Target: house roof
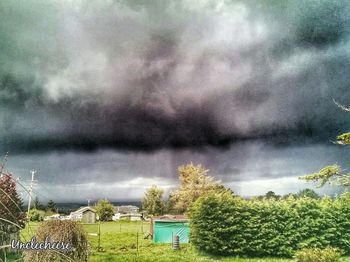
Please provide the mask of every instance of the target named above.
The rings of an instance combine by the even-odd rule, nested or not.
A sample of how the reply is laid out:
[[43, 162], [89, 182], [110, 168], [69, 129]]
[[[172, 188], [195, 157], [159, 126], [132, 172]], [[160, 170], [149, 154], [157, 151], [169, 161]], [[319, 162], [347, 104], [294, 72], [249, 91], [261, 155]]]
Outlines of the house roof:
[[135, 212], [135, 209], [137, 213], [139, 209], [139, 207], [131, 205], [126, 205], [124, 206], [116, 206], [114, 209], [116, 214], [117, 213], [130, 213]]
[[87, 207], [82, 207], [77, 210], [71, 213], [83, 213], [89, 210], [95, 213], [96, 213], [96, 210], [93, 208], [89, 206], [85, 206]]

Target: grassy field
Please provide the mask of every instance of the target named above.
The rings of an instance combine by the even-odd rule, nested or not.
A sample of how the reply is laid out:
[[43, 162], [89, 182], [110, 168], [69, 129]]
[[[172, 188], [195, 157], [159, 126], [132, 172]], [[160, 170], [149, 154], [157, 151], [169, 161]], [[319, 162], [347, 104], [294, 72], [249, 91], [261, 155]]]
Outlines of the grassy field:
[[[243, 262], [272, 262], [293, 261], [290, 259], [264, 258], [253, 259], [230, 257], [214, 257], [200, 254], [189, 244], [182, 244], [180, 250], [172, 250], [171, 244], [153, 244], [150, 239], [144, 239], [144, 236], [148, 234], [149, 230], [149, 223], [145, 222], [131, 222], [124, 221], [120, 222], [107, 222], [101, 223], [100, 232], [100, 249], [99, 246], [99, 237], [95, 235], [99, 231], [98, 224], [88, 225], [83, 226], [89, 234], [89, 238], [92, 246], [91, 255], [89, 261], [92, 262], [133, 261], [131, 262], [144, 261], [154, 262], [187, 261], [191, 262], [204, 261]], [[22, 240], [28, 240], [34, 234], [38, 224], [33, 222], [29, 228], [22, 230]], [[344, 261], [350, 261], [349, 259], [344, 258]]]

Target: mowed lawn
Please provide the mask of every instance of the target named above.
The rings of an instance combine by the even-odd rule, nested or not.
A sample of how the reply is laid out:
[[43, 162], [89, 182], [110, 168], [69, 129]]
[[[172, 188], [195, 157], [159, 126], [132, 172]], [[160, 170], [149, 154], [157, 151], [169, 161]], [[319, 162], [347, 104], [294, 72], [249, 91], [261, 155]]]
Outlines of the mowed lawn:
[[[89, 261], [94, 262], [123, 261], [137, 262], [138, 261], [160, 262], [181, 261], [222, 261], [226, 262], [230, 261], [235, 262], [272, 262], [293, 261], [290, 259], [266, 258], [249, 259], [247, 258], [225, 257], [214, 257], [200, 254], [189, 244], [181, 244], [181, 250], [173, 250], [171, 244], [153, 244], [150, 239], [146, 239], [143, 237], [149, 234], [149, 222], [137, 222], [119, 221], [117, 222], [102, 222], [100, 226], [100, 248], [98, 247], [99, 239], [98, 235], [99, 229], [99, 224], [83, 225], [86, 230], [89, 234], [89, 238], [92, 246], [91, 255]], [[31, 223], [28, 231], [28, 227], [22, 231], [22, 239], [30, 239], [36, 230], [38, 223]], [[349, 259], [344, 258], [344, 261], [350, 261]]]

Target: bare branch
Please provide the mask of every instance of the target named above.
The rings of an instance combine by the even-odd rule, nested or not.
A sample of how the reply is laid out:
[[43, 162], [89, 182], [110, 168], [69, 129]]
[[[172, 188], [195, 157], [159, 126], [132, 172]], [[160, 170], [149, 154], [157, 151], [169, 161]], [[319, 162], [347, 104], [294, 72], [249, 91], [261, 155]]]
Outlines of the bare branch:
[[334, 99], [333, 98], [333, 102], [340, 108], [345, 111], [350, 112], [350, 107], [346, 107], [343, 105], [342, 105], [339, 103]]

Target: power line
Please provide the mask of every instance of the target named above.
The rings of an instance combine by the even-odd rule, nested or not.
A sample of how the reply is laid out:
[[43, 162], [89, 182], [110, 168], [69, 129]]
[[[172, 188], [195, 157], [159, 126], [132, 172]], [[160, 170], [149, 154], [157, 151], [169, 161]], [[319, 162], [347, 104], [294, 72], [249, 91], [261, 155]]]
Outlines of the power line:
[[[38, 188], [36, 191], [33, 187], [32, 190], [32, 194], [43, 197], [45, 199], [51, 199], [52, 197], [53, 196], [57, 198], [57, 199], [61, 199], [61, 196], [57, 195], [58, 194], [53, 193], [53, 191], [48, 188], [42, 183], [36, 185]], [[24, 192], [21, 193], [28, 194], [29, 196], [29, 191], [27, 188], [31, 187], [30, 186], [31, 181], [22, 181], [22, 183], [18, 182], [20, 181], [14, 181], [17, 183], [23, 188]], [[39, 188], [41, 189], [43, 190], [39, 190]]]
[[41, 189], [42, 188], [46, 191], [51, 195], [52, 195], [58, 199], [61, 199], [61, 196], [57, 195], [58, 194], [51, 192], [53, 191], [49, 189], [45, 186], [44, 185], [42, 182], [40, 185]]

